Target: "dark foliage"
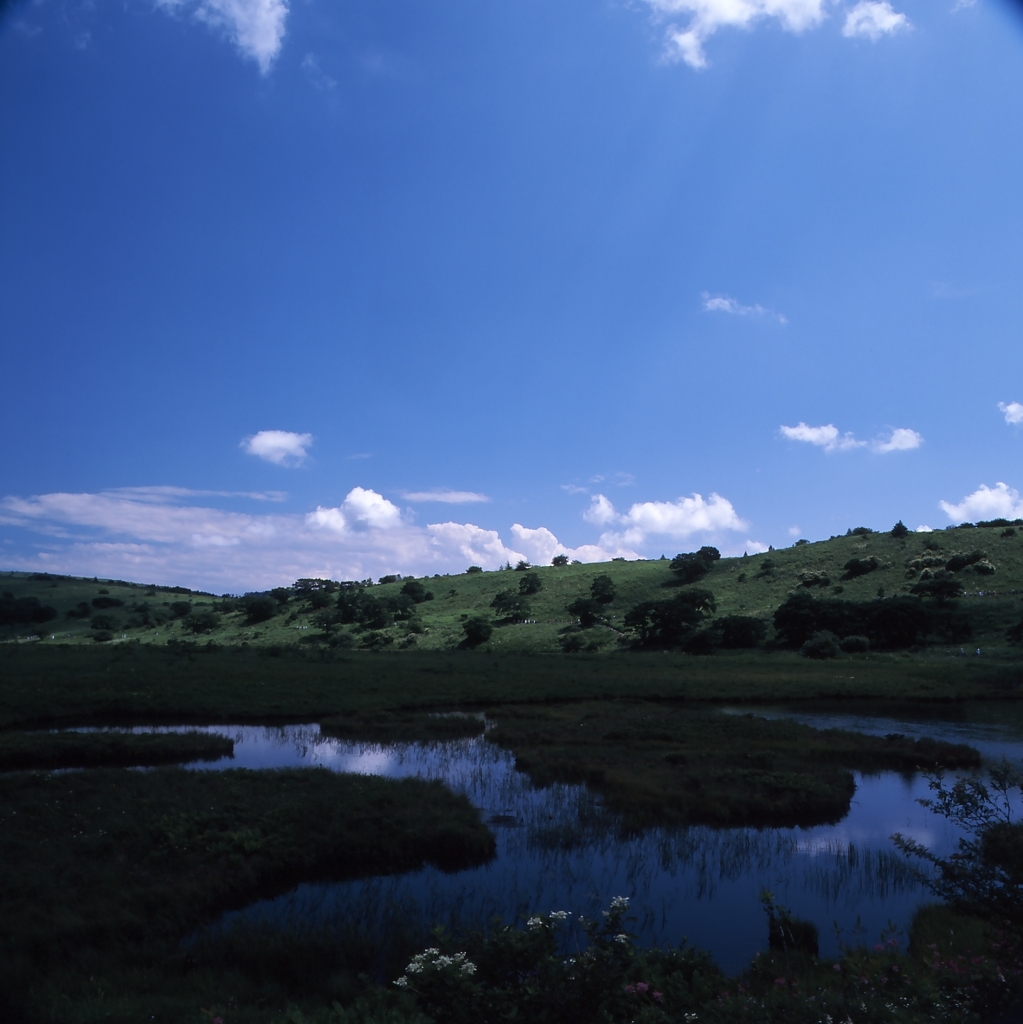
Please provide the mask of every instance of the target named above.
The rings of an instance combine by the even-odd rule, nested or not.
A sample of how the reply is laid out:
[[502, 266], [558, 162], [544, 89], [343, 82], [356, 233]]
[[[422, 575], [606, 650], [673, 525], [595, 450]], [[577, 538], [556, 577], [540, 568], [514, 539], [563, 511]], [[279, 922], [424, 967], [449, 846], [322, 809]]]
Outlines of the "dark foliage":
[[519, 560], [515, 567], [515, 571], [526, 571], [533, 567], [531, 565], [527, 560]]
[[911, 593], [919, 596], [933, 599], [939, 604], [945, 604], [958, 598], [963, 592], [963, 587], [960, 581], [954, 577], [952, 573], [945, 570], [941, 570], [922, 579], [911, 588]]
[[968, 554], [962, 553], [955, 553], [945, 562], [945, 569], [951, 573], [956, 573], [985, 559], [986, 557], [985, 553], [976, 549]]
[[813, 634], [800, 648], [800, 652], [803, 657], [819, 660], [831, 659], [837, 657], [840, 652], [840, 648], [837, 637], [831, 631], [823, 630]]
[[542, 580], [538, 574], [533, 572], [527, 572], [519, 581], [519, 594], [527, 596], [540, 592], [543, 588]]
[[854, 579], [870, 573], [876, 570], [880, 567], [880, 563], [876, 557], [872, 556], [864, 559], [854, 557], [846, 562], [843, 567], [844, 573], [841, 578], [846, 581]]
[[253, 625], [267, 621], [277, 614], [277, 602], [271, 597], [264, 594], [248, 594], [243, 599], [243, 605], [246, 615], [246, 624]]
[[780, 641], [788, 647], [800, 648], [817, 633], [827, 631], [839, 637], [864, 636], [876, 647], [890, 649], [904, 648], [922, 642], [928, 634], [939, 629], [949, 618], [916, 598], [902, 596], [865, 602], [846, 601], [837, 599], [815, 599], [805, 590], [792, 595], [774, 614], [774, 625]]
[[400, 593], [412, 599], [415, 604], [419, 604], [424, 602], [433, 600], [434, 596], [432, 592], [427, 590], [425, 586], [418, 580], [410, 579], [403, 584]]
[[567, 610], [579, 619], [579, 625], [584, 629], [591, 628], [601, 621], [603, 614], [603, 607], [593, 598], [582, 597], [577, 599], [567, 606]]
[[200, 634], [212, 632], [219, 628], [221, 623], [220, 615], [212, 611], [193, 611], [182, 620], [184, 626], [196, 634]]
[[487, 617], [478, 615], [470, 617], [463, 625], [464, 638], [461, 645], [467, 648], [474, 648], [489, 640], [493, 632], [493, 625]]
[[870, 648], [870, 639], [864, 636], [852, 635], [842, 639], [839, 645], [842, 651], [846, 653], [866, 653]]
[[75, 608], [69, 609], [66, 613], [66, 618], [77, 618], [84, 619], [89, 617], [91, 613], [90, 605], [86, 601], [82, 601], [77, 604]]
[[90, 623], [90, 627], [95, 630], [112, 630], [116, 628], [117, 624], [117, 620], [109, 614], [97, 614], [92, 619]]
[[558, 567], [564, 566], [569, 564], [569, 557], [565, 554], [557, 554], [552, 559], [551, 565]]
[[318, 592], [333, 593], [338, 589], [338, 584], [332, 580], [313, 578], [301, 578], [296, 581], [292, 588], [297, 596], [304, 597], [312, 593]]
[[695, 582], [700, 579], [710, 571], [714, 561], [720, 559], [720, 552], [715, 547], [705, 546], [696, 552], [684, 553], [677, 554], [669, 565], [670, 570], [683, 585]]
[[0, 599], [0, 625], [27, 624], [36, 624], [49, 621], [57, 617], [57, 611], [50, 606], [42, 604], [39, 599], [33, 596], [29, 597], [15, 598], [8, 591]]
[[508, 589], [500, 592], [495, 596], [490, 605], [501, 618], [507, 620], [519, 620], [528, 616], [530, 609], [528, 600], [519, 592]]
[[624, 616], [625, 627], [635, 632], [637, 647], [679, 647], [701, 623], [705, 617], [717, 608], [713, 593], [703, 589], [694, 589], [678, 593], [668, 600], [643, 602], [632, 609]]
[[289, 603], [292, 595], [292, 590], [288, 587], [275, 587], [270, 592], [270, 596], [280, 605], [285, 605]]
[[91, 603], [93, 608], [100, 609], [105, 609], [123, 606], [124, 602], [122, 599], [108, 596], [99, 596], [92, 599]]
[[908, 535], [910, 531], [900, 519], [889, 533], [893, 538], [900, 539]]
[[483, 571], [482, 567], [474, 565], [472, 565], [467, 568], [466, 573], [471, 574], [482, 573]]
[[[175, 601], [170, 604], [171, 618], [183, 618], [191, 612], [192, 608], [192, 604], [187, 601]], [[268, 607], [274, 607], [270, 598], [262, 598], [268, 602]], [[246, 603], [246, 611], [249, 607]]]
[[612, 603], [615, 597], [616, 591], [616, 586], [612, 577], [608, 575], [604, 574], [595, 578], [591, 585], [590, 592], [591, 596], [598, 604], [605, 605]]
[[752, 616], [730, 615], [714, 620], [710, 629], [717, 635], [717, 646], [726, 649], [742, 649], [755, 647], [765, 639], [768, 624], [763, 620]]
[[388, 574], [380, 577], [378, 581], [380, 585], [384, 585], [396, 582], [402, 578], [397, 574]]

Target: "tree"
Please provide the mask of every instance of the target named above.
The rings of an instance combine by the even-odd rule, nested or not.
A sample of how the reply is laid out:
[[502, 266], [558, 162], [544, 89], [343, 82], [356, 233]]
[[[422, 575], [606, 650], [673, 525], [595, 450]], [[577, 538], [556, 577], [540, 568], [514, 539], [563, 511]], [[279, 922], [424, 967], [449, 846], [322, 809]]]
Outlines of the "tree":
[[693, 583], [700, 579], [710, 571], [714, 561], [720, 559], [720, 552], [715, 547], [705, 546], [696, 552], [680, 553], [670, 562], [669, 567], [679, 581], [683, 584]]
[[471, 617], [463, 623], [464, 638], [461, 646], [468, 648], [474, 648], [489, 640], [493, 632], [493, 626], [489, 619], [484, 616], [479, 615]]
[[427, 601], [433, 600], [433, 596], [432, 592], [428, 591], [422, 583], [413, 579], [409, 579], [402, 586], [400, 593], [411, 598], [416, 605]]
[[471, 565], [466, 569], [466, 574], [475, 574], [482, 573], [483, 571], [482, 567], [475, 565]]
[[922, 577], [918, 583], [911, 588], [911, 593], [923, 597], [934, 599], [937, 604], [943, 605], [958, 598], [963, 592], [962, 584], [952, 573], [945, 570], [940, 570], [925, 578]]
[[910, 531], [908, 529], [900, 519], [890, 532], [890, 536], [897, 539], [901, 539], [908, 535]]
[[560, 567], [568, 565], [569, 561], [568, 555], [562, 553], [554, 556], [551, 563], [553, 566]]
[[509, 589], [500, 592], [495, 596], [490, 605], [503, 619], [510, 620], [522, 619], [528, 616], [530, 610], [528, 602], [523, 594]]
[[519, 594], [527, 596], [540, 592], [543, 588], [542, 582], [540, 576], [534, 572], [527, 572], [519, 581]]
[[243, 605], [246, 615], [246, 624], [253, 625], [267, 621], [275, 616], [277, 612], [277, 604], [270, 596], [263, 594], [248, 594], [243, 597]]
[[678, 593], [669, 600], [644, 602], [636, 606], [627, 613], [624, 620], [625, 626], [636, 634], [636, 645], [642, 647], [679, 647], [708, 614], [716, 610], [716, 602], [712, 593], [703, 589], [694, 589]]
[[864, 559], [854, 557], [846, 562], [843, 567], [844, 573], [842, 579], [848, 581], [870, 573], [878, 569], [880, 564], [876, 557], [872, 556]]
[[219, 628], [222, 619], [217, 613], [210, 611], [193, 612], [182, 620], [183, 624], [195, 634], [199, 634], [212, 632]]
[[590, 629], [602, 619], [602, 606], [592, 598], [583, 598], [577, 599], [567, 606], [567, 610], [578, 618], [581, 629]]
[[531, 565], [527, 560], [523, 559], [518, 561], [515, 567], [515, 571], [526, 571], [533, 567]]
[[820, 660], [836, 658], [840, 652], [838, 639], [832, 632], [824, 630], [814, 634], [800, 647], [800, 653], [803, 657]]
[[713, 630], [719, 635], [718, 646], [727, 649], [742, 649], [755, 647], [765, 638], [767, 630], [767, 623], [763, 620], [752, 616], [730, 615], [715, 620], [713, 624]]
[[595, 578], [591, 584], [590, 592], [592, 599], [601, 605], [606, 605], [613, 602], [616, 592], [616, 586], [614, 581], [610, 575], [604, 574]]

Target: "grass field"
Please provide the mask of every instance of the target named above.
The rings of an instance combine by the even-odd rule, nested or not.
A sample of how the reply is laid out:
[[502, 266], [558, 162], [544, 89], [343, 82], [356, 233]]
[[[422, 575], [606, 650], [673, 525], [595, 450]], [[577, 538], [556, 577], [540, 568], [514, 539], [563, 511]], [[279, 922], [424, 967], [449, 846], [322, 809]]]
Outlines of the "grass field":
[[[1010, 536], [1003, 527], [964, 527], [896, 538], [887, 533], [856, 534], [746, 557], [720, 559], [698, 584], [715, 594], [718, 616], [749, 615], [769, 621], [775, 609], [794, 591], [808, 588], [813, 594], [858, 601], [907, 594], [933, 560], [975, 552], [985, 555], [984, 574], [971, 565], [956, 573], [966, 592], [960, 606], [968, 612], [974, 629], [973, 646], [1004, 647], [1006, 629], [1023, 618], [1023, 527]], [[134, 641], [158, 645], [184, 640], [233, 645], [281, 646], [324, 638], [314, 596], [282, 591], [273, 618], [250, 625], [237, 602], [186, 590], [121, 582], [4, 572], [0, 577], [0, 587], [15, 598], [33, 597], [56, 610], [56, 617], [39, 625], [12, 623], [0, 629], [0, 640], [53, 644], [93, 643], [97, 634], [109, 635], [111, 643]], [[566, 608], [577, 598], [588, 597], [595, 577], [609, 574], [617, 590], [606, 610], [607, 623], [585, 630], [581, 639], [587, 649], [606, 652], [621, 647], [624, 614], [637, 603], [671, 596], [678, 588], [665, 560], [639, 560], [580, 565], [534, 567], [542, 589], [528, 597], [528, 615], [495, 629], [486, 646], [492, 652], [558, 652], [560, 637], [578, 621]], [[424, 578], [420, 581], [433, 597], [416, 605], [414, 617], [375, 631], [346, 626], [333, 629], [335, 643], [362, 645], [370, 632], [381, 635], [374, 641], [423, 650], [450, 650], [462, 640], [464, 620], [479, 613], [501, 621], [490, 605], [500, 591], [518, 588], [522, 573], [504, 570]], [[843, 567], [852, 559], [877, 560], [877, 568], [849, 580]], [[406, 580], [371, 586], [373, 597], [396, 598]], [[220, 616], [217, 627], [194, 634], [191, 623], [203, 612]], [[105, 628], [93, 628], [98, 615]]]

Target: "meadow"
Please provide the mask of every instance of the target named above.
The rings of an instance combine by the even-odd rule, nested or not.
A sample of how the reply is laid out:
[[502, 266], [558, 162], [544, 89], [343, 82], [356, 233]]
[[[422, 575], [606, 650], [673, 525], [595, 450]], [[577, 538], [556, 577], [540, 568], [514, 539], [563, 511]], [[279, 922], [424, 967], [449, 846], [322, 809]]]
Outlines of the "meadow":
[[[317, 722], [323, 736], [372, 741], [448, 740], [481, 734], [509, 750], [535, 786], [578, 781], [599, 795], [625, 834], [654, 826], [778, 826], [840, 820], [854, 791], [852, 772], [976, 769], [981, 759], [972, 748], [898, 736], [878, 738], [741, 714], [717, 715], [718, 705], [967, 707], [970, 701], [1016, 701], [1023, 693], [1018, 630], [1023, 612], [1023, 532], [1001, 523], [920, 534], [866, 531], [746, 557], [710, 559], [688, 582], [664, 559], [584, 565], [566, 564], [348, 584], [306, 579], [264, 594], [215, 596], [173, 587], [13, 572], [0, 575], [0, 939], [4, 1019], [15, 1021], [403, 1021], [457, 1020], [453, 1007], [385, 984], [424, 936], [396, 936], [387, 957], [352, 937], [253, 931], [188, 940], [222, 912], [307, 881], [406, 871], [428, 861], [450, 869], [487, 859], [495, 841], [472, 806], [437, 783], [349, 776], [314, 770], [199, 772], [163, 767], [231, 755], [231, 740], [198, 731], [169, 734], [107, 731], [113, 726]], [[704, 957], [635, 949], [630, 964], [673, 986], [675, 1010], [611, 997], [593, 1020], [816, 1020], [795, 990], [835, 976], [805, 951], [775, 950], [740, 980], [724, 978]], [[855, 609], [860, 621], [921, 608], [930, 616], [907, 644], [827, 637], [824, 657], [791, 641], [775, 614], [795, 598], [798, 612]], [[930, 945], [964, 957], [963, 934], [988, 951], [999, 942], [981, 916], [953, 918], [924, 913], [934, 945], [915, 940], [917, 1016], [885, 1017], [882, 998], [862, 1020], [958, 1019], [936, 1013], [934, 961]], [[507, 979], [558, 974], [524, 938], [498, 930], [471, 940], [511, 993], [493, 1020], [513, 1019], [527, 997]], [[644, 648], [635, 608], [681, 608], [698, 589], [712, 594], [713, 609], [678, 635], [705, 640]], [[872, 983], [899, 965], [887, 949], [861, 968]], [[720, 986], [758, 994], [759, 1003], [721, 1001]], [[785, 973], [784, 993], [767, 983], [770, 971]], [[472, 621], [485, 620], [490, 632], [472, 639]], [[731, 647], [729, 629], [748, 638]]]

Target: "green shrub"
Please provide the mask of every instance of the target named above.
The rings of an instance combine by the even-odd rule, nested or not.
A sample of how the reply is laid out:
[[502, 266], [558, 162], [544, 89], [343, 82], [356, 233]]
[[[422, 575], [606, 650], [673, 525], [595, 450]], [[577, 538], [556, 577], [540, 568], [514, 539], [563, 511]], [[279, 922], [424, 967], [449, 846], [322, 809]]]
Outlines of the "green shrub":
[[604, 574], [595, 578], [591, 584], [590, 593], [593, 600], [602, 605], [606, 605], [613, 602], [616, 594], [616, 586], [613, 579], [610, 575]]
[[844, 572], [842, 579], [848, 581], [876, 571], [880, 566], [879, 560], [876, 557], [872, 556], [864, 559], [858, 558], [853, 558], [847, 561], [843, 566]]
[[840, 649], [837, 637], [829, 631], [819, 631], [806, 641], [799, 650], [802, 657], [819, 660], [830, 659], [838, 656]]
[[401, 594], [411, 598], [416, 605], [427, 601], [433, 600], [434, 596], [432, 592], [428, 591], [424, 585], [417, 580], [409, 579], [403, 585], [401, 589]]
[[539, 593], [543, 588], [542, 581], [539, 575], [533, 572], [527, 572], [519, 581], [519, 594], [527, 596]]
[[870, 647], [870, 641], [867, 637], [856, 635], [852, 635], [846, 637], [841, 640], [839, 645], [842, 651], [846, 653], [865, 653], [869, 651]]
[[900, 519], [890, 532], [890, 536], [896, 539], [901, 539], [908, 535], [910, 531], [908, 529]]
[[[272, 597], [264, 594], [248, 594], [243, 597], [242, 601], [246, 616], [246, 624], [253, 625], [269, 620], [277, 614], [277, 604]], [[179, 602], [172, 606], [173, 611]]]
[[565, 554], [557, 554], [552, 559], [551, 565], [559, 567], [565, 566], [569, 564], [569, 557]]
[[482, 567], [475, 565], [470, 565], [465, 572], [468, 574], [473, 574], [482, 573], [483, 571]]
[[462, 646], [473, 649], [489, 640], [493, 632], [493, 625], [486, 616], [477, 615], [469, 618], [463, 623], [463, 631], [464, 635]]
[[211, 611], [193, 611], [182, 620], [183, 625], [189, 629], [195, 634], [200, 634], [212, 632], [219, 628], [221, 623], [220, 615]]
[[513, 620], [522, 619], [528, 616], [530, 609], [529, 603], [522, 593], [508, 589], [499, 592], [491, 602], [490, 607], [494, 609], [500, 617], [506, 620]]

